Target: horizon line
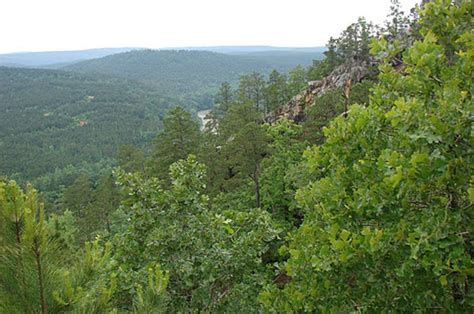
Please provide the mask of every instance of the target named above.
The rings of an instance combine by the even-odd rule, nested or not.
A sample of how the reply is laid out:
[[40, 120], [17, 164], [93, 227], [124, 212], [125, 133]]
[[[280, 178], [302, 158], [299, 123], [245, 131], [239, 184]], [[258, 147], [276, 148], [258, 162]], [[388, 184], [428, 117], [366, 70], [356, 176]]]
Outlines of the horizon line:
[[209, 48], [225, 48], [240, 47], [244, 48], [253, 47], [257, 48], [290, 49], [315, 49], [326, 48], [326, 45], [316, 46], [289, 46], [257, 45], [211, 45], [207, 46], [205, 45], [203, 46], [177, 46], [167, 47], [169, 46], [155, 48], [145, 47], [129, 47], [125, 46], [121, 47], [120, 46], [110, 47], [101, 47], [91, 48], [64, 50], [30, 50], [7, 52], [0, 52], [0, 55], [18, 54], [39, 53], [54, 53], [75, 52], [96, 50], [115, 49], [148, 50], [180, 50], [178, 49], [187, 50]]

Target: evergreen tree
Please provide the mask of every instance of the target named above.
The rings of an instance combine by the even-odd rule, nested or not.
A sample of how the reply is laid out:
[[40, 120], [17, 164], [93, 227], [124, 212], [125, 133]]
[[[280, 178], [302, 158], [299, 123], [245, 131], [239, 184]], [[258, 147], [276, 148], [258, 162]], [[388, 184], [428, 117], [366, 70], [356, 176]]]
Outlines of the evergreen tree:
[[301, 138], [303, 134], [303, 127], [283, 118], [275, 124], [267, 127], [267, 134], [271, 140], [270, 147], [271, 155], [262, 161], [262, 173], [261, 177], [262, 195], [262, 207], [272, 213], [273, 217], [281, 221], [288, 221], [294, 224], [296, 214], [294, 211], [297, 206], [294, 201], [294, 196], [296, 189], [294, 182], [292, 182], [291, 174], [296, 171], [295, 167], [301, 160], [305, 145]]
[[265, 82], [263, 75], [254, 71], [252, 74], [246, 75], [241, 76], [240, 79], [238, 91], [238, 97], [239, 103], [251, 103], [255, 110], [265, 112], [266, 108], [265, 100], [264, 96]]
[[369, 45], [375, 34], [375, 26], [371, 23], [367, 22], [364, 18], [359, 18], [357, 22], [350, 25], [342, 32], [340, 37], [336, 41], [336, 52], [341, 60], [368, 60], [370, 57], [370, 49]]
[[289, 100], [287, 82], [286, 76], [281, 74], [278, 71], [274, 70], [270, 74], [266, 85], [265, 92], [265, 101], [267, 108], [267, 112], [270, 112], [283, 105]]
[[95, 201], [93, 204], [93, 209], [96, 223], [97, 227], [96, 230], [104, 229], [104, 224], [106, 229], [109, 233], [111, 230], [111, 221], [110, 216], [118, 207], [120, 203], [120, 195], [117, 187], [115, 184], [115, 180], [112, 174], [105, 174], [100, 177], [95, 192]]
[[223, 144], [222, 151], [226, 162], [231, 172], [231, 175], [228, 180], [235, 186], [241, 186], [241, 180], [251, 179], [254, 185], [256, 206], [261, 207], [260, 190], [260, 181], [261, 167], [260, 163], [268, 152], [268, 143], [269, 139], [264, 129], [261, 124], [261, 113], [255, 110], [254, 106], [250, 103], [246, 104], [232, 106], [227, 114], [224, 118], [221, 125], [221, 130], [223, 138]]
[[143, 151], [137, 148], [132, 145], [125, 145], [120, 147], [117, 156], [117, 160], [119, 165], [123, 170], [127, 172], [144, 171], [144, 155]]
[[64, 192], [62, 200], [63, 208], [71, 210], [77, 217], [84, 217], [89, 207], [93, 201], [93, 184], [91, 179], [88, 174], [83, 173], [78, 176], [71, 186], [68, 187]]
[[301, 92], [306, 86], [307, 79], [306, 78], [306, 71], [300, 64], [293, 69], [289, 72], [289, 74], [288, 87], [290, 95], [294, 96]]
[[169, 166], [173, 163], [181, 159], [185, 159], [190, 154], [196, 154], [198, 149], [201, 135], [197, 119], [193, 118], [190, 113], [179, 106], [170, 110], [165, 117], [163, 121], [163, 129], [158, 135], [154, 142], [154, 149], [151, 158], [148, 163], [149, 167], [149, 174], [157, 177], [161, 179], [168, 179]]
[[61, 261], [58, 257], [55, 244], [49, 236], [43, 205], [38, 202], [36, 191], [29, 185], [24, 193], [14, 181], [0, 181], [0, 313], [53, 313], [59, 310], [52, 296], [53, 291], [58, 283], [56, 273], [57, 269], [61, 267]]
[[213, 130], [206, 129], [203, 134], [201, 144], [198, 155], [198, 160], [202, 163], [206, 165], [207, 173], [206, 177], [207, 181], [206, 188], [206, 192], [211, 196], [215, 196], [221, 192], [226, 192], [226, 181], [228, 178], [229, 172], [228, 165], [225, 161], [224, 155], [222, 153], [222, 136], [218, 133], [220, 128], [216, 128], [217, 132]]
[[233, 102], [234, 97], [231, 85], [227, 82], [223, 82], [220, 86], [219, 90], [214, 99], [215, 107], [213, 110], [214, 115], [220, 120], [227, 111]]

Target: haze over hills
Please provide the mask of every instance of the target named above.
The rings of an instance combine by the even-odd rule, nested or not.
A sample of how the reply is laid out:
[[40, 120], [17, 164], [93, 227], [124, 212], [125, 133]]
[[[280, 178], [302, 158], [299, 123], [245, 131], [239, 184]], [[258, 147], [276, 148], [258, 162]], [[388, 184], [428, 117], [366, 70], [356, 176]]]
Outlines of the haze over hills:
[[[129, 47], [119, 47], [117, 48], [98, 48], [82, 50], [62, 51], [26, 52], [18, 52], [14, 53], [0, 54], [0, 66], [23, 67], [57, 68], [82, 61], [87, 60], [104, 57], [109, 55], [136, 50], [146, 49], [147, 48]], [[313, 59], [318, 59], [322, 58], [322, 53], [327, 49], [324, 47], [284, 47], [262, 46], [204, 46], [202, 47], [178, 47], [154, 49], [155, 50], [187, 50], [206, 51], [236, 55], [251, 55], [255, 54], [260, 56], [283, 55], [290, 58], [290, 64], [295, 64], [295, 62], [303, 62], [305, 65]]]
[[191, 46], [187, 47], [172, 47], [164, 49], [166, 50], [189, 50], [208, 51], [220, 53], [231, 54], [238, 54], [236, 55], [252, 53], [260, 52], [258, 53], [276, 52], [299, 53], [306, 53], [319, 54], [323, 53], [326, 49], [326, 47], [284, 47], [270, 46], [260, 45], [256, 46], [254, 45], [252, 46], [199, 46], [195, 47]]
[[84, 50], [66, 51], [27, 52], [20, 52], [16, 53], [0, 54], [0, 66], [27, 67], [50, 67], [56, 65], [58, 66], [90, 59], [103, 57], [109, 55], [128, 51], [139, 48], [125, 48], [101, 48]]

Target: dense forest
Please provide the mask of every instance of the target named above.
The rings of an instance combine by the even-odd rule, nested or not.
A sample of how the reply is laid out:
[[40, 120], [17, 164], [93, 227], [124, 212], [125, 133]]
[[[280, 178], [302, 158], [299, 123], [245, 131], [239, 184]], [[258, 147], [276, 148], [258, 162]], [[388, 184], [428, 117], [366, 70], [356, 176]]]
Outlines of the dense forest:
[[[0, 173], [22, 181], [27, 179], [35, 181], [43, 191], [57, 189], [57, 185], [68, 185], [72, 183], [71, 176], [77, 175], [77, 171], [66, 174], [68, 167], [85, 168], [97, 168], [97, 163], [108, 164], [109, 168], [115, 163], [108, 160], [115, 158], [120, 147], [126, 144], [132, 144], [140, 147], [150, 142], [161, 126], [161, 119], [167, 108], [171, 106], [172, 101], [147, 87], [134, 82], [118, 78], [84, 75], [71, 72], [0, 67]], [[56, 178], [52, 187], [39, 182], [50, 181], [56, 171]], [[61, 179], [60, 171], [64, 174]]]
[[[142, 148], [149, 145], [160, 128], [164, 113], [172, 106], [180, 105], [192, 111], [200, 108], [209, 109], [213, 102], [212, 96], [217, 90], [220, 82], [229, 81], [236, 87], [241, 73], [261, 72], [266, 73], [273, 67], [288, 69], [297, 63], [308, 64], [311, 56], [320, 56], [316, 50], [270, 50], [266, 47], [245, 48], [229, 47], [225, 54], [202, 51], [161, 51], [143, 50], [117, 54], [111, 57], [78, 63], [70, 68], [74, 71], [0, 67], [0, 158], [0, 172], [22, 182], [30, 179], [44, 194], [56, 190], [60, 186], [68, 186], [79, 172], [97, 173], [98, 169], [110, 170], [116, 163], [114, 159], [122, 145], [133, 145]], [[28, 64], [36, 62], [53, 62], [55, 56], [64, 61], [76, 57], [84, 58], [122, 50], [112, 49], [98, 49], [88, 51], [44, 53], [25, 53], [12, 56]], [[301, 65], [290, 70], [299, 87], [305, 84]], [[258, 73], [258, 78], [263, 80], [263, 76]]]
[[318, 53], [299, 53], [291, 51], [249, 52], [241, 55], [217, 53], [206, 51], [180, 50], [138, 50], [108, 56], [103, 58], [88, 60], [67, 66], [63, 69], [81, 72], [105, 74], [135, 80], [153, 87], [161, 94], [176, 98], [183, 104], [192, 104], [206, 110], [212, 103], [212, 96], [217, 90], [219, 83], [226, 81], [235, 84], [241, 75], [255, 71], [264, 75], [270, 73], [273, 69], [286, 72], [298, 65], [304, 65], [311, 64], [311, 60], [322, 56]]
[[[391, 12], [385, 25], [374, 25], [361, 18], [328, 42], [324, 59], [286, 71], [239, 72], [236, 83], [220, 75], [214, 59], [206, 66], [216, 68], [203, 78], [196, 76], [196, 84], [220, 80], [206, 125], [202, 126], [190, 106], [173, 106], [173, 95], [163, 94], [143, 80], [111, 72], [104, 75], [30, 69], [0, 68], [0, 104], [4, 104], [0, 143], [0, 172], [11, 177], [0, 177], [0, 313], [142, 313], [181, 312], [228, 313], [322, 313], [397, 312], [472, 313], [474, 308], [473, 215], [474, 202], [473, 105], [474, 34], [472, 30], [473, 4], [470, 0], [427, 0], [407, 15], [401, 11], [398, 0], [392, 0]], [[36, 163], [44, 153], [66, 164], [85, 162], [91, 164], [37, 178], [49, 170], [47, 163]], [[98, 67], [108, 59], [155, 55], [153, 50], [127, 53], [96, 60]], [[93, 138], [95, 145], [79, 147], [84, 137]], [[151, 77], [157, 85], [163, 72], [171, 80], [164, 68]], [[214, 54], [181, 52], [188, 56], [190, 65], [194, 55], [210, 56]], [[32, 140], [35, 132], [48, 134], [40, 141]], [[130, 76], [145, 75], [130, 69]], [[11, 180], [22, 171], [21, 181]]]

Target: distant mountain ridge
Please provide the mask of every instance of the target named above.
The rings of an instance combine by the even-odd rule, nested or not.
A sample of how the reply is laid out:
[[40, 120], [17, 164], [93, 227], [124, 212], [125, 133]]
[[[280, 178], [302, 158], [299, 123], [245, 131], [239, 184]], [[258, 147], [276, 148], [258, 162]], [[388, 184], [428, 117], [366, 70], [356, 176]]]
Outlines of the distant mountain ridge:
[[[144, 50], [149, 48], [129, 47], [120, 47], [116, 48], [98, 48], [82, 50], [60, 51], [28, 52], [20, 52], [0, 54], [0, 66], [19, 67], [59, 68], [68, 65], [83, 61], [135, 50]], [[300, 58], [306, 59], [310, 58], [321, 57], [326, 48], [324, 47], [283, 47], [265, 46], [222, 46], [176, 47], [153, 49], [158, 51], [169, 50], [178, 50], [207, 51], [226, 54], [237, 55], [289, 55], [300, 55]]]
[[49, 67], [56, 64], [60, 65], [65, 64], [107, 56], [113, 54], [125, 52], [141, 48], [129, 48], [125, 47], [123, 48], [102, 48], [82, 50], [66, 51], [27, 52], [20, 52], [16, 53], [0, 54], [0, 66], [21, 67], [43, 67], [47, 66]]
[[144, 83], [154, 88], [161, 94], [179, 98], [187, 107], [191, 102], [204, 109], [212, 105], [212, 98], [220, 84], [225, 81], [232, 83], [237, 83], [240, 76], [254, 72], [258, 72], [266, 75], [275, 69], [281, 72], [286, 72], [298, 65], [305, 66], [311, 64], [312, 60], [321, 58], [323, 54], [313, 53], [283, 53], [276, 50], [272, 51], [249, 52], [241, 55], [219, 53], [202, 50], [136, 50], [81, 62], [64, 67], [63, 70], [87, 73], [96, 73], [125, 78]]
[[236, 54], [259, 53], [275, 52], [279, 51], [282, 52], [305, 53], [322, 53], [326, 51], [326, 47], [282, 47], [274, 46], [258, 45], [253, 46], [200, 46], [178, 47], [174, 47], [159, 49], [157, 50], [187, 50], [208, 51], [227, 54]]

